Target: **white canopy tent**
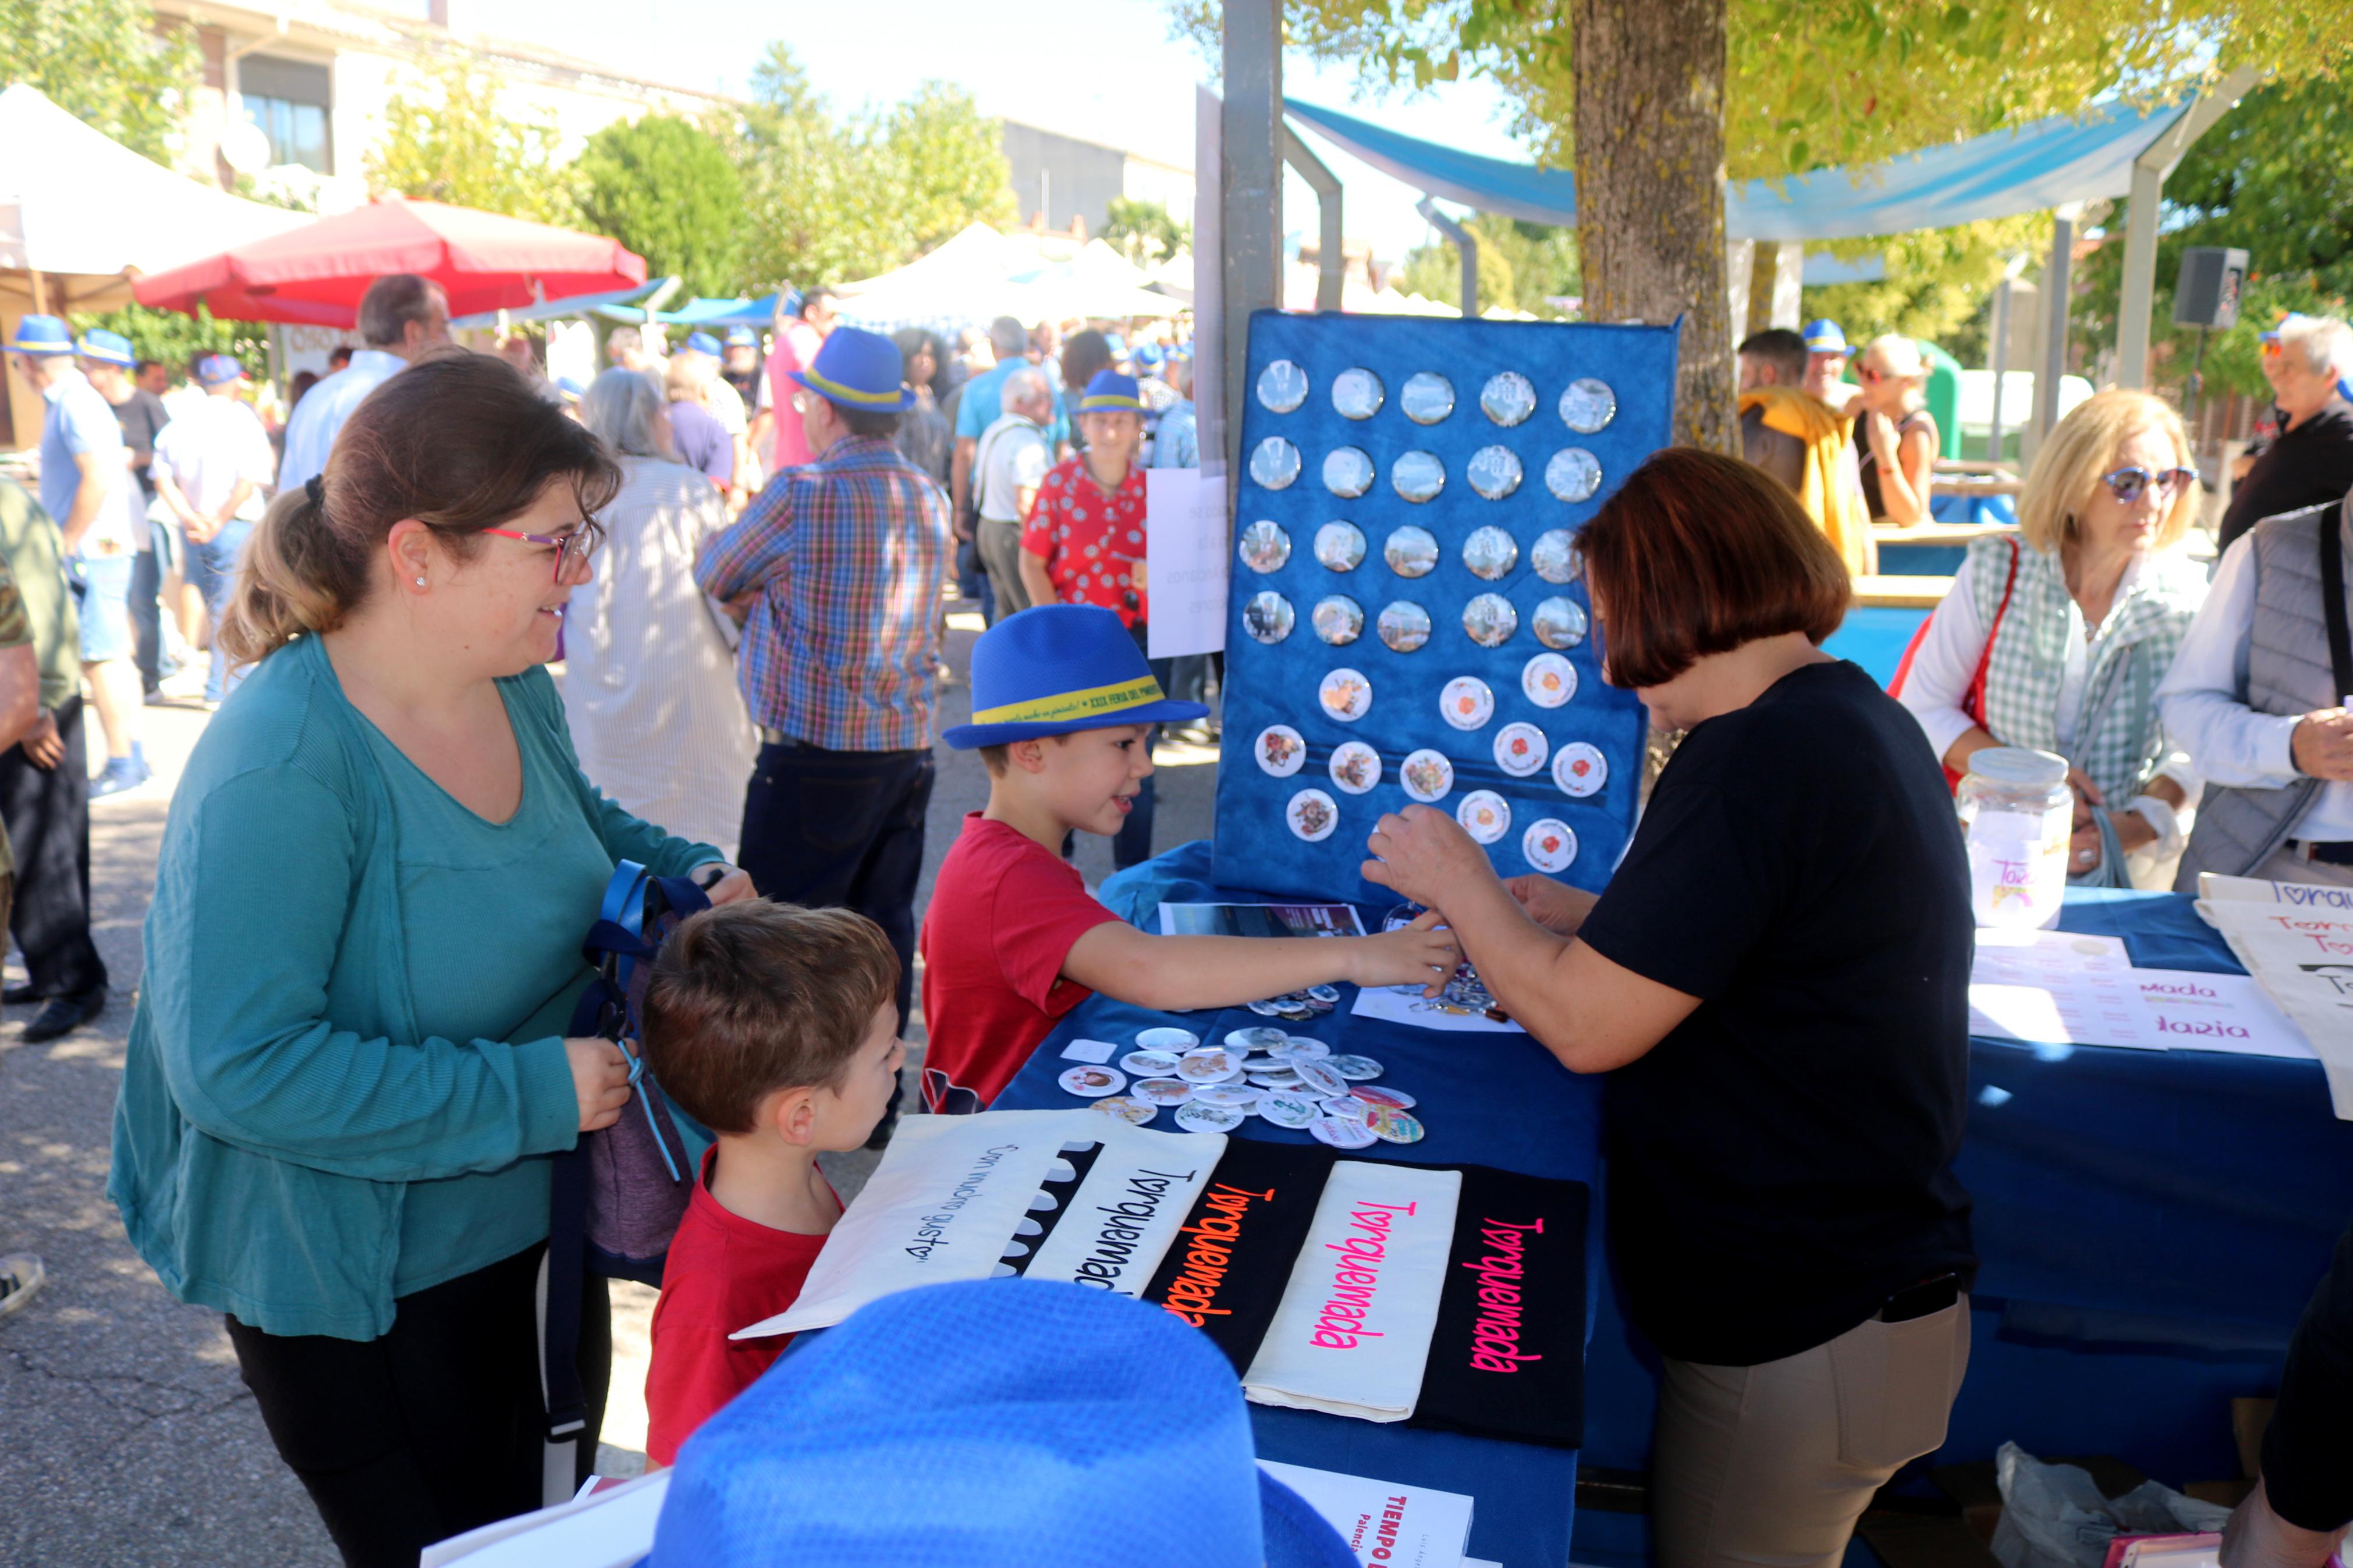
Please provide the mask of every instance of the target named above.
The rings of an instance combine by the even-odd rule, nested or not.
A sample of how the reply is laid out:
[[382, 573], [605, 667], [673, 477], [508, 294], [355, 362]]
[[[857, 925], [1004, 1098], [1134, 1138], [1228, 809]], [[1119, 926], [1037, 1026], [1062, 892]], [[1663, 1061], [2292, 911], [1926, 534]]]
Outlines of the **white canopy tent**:
[[[315, 221], [312, 216], [230, 196], [173, 172], [106, 137], [26, 83], [0, 89], [0, 334], [11, 336], [23, 314], [112, 310], [131, 302], [130, 278], [162, 270]], [[16, 446], [37, 440], [42, 402], [11, 376], [8, 397]]]
[[1143, 288], [1147, 276], [1099, 240], [1090, 242], [1064, 260], [1041, 260], [1035, 248], [976, 222], [917, 260], [892, 271], [837, 286], [839, 313], [854, 324], [882, 331], [911, 325], [944, 328], [983, 323], [998, 315], [1012, 315], [1026, 323], [1078, 317], [1106, 319], [1174, 316], [1183, 308], [1177, 301]]

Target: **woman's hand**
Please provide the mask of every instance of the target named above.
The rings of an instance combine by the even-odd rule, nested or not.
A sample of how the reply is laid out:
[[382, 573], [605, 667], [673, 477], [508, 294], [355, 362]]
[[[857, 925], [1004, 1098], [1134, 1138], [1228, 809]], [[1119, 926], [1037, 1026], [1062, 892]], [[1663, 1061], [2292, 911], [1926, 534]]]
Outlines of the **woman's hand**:
[[2105, 805], [2104, 793], [2080, 766], [2069, 768], [2067, 783], [2081, 800], [2094, 806]]
[[568, 1037], [565, 1040], [580, 1110], [579, 1131], [585, 1133], [608, 1127], [617, 1120], [630, 1095], [627, 1058], [617, 1045], [603, 1037]]
[[1428, 805], [1417, 804], [1380, 818], [1366, 845], [1375, 858], [1363, 863], [1362, 873], [1369, 880], [1392, 889], [1411, 900], [1431, 907], [1441, 907], [1441, 891], [1468, 879], [1494, 877], [1483, 852], [1452, 817]]
[[1531, 873], [1505, 879], [1504, 885], [1531, 920], [1546, 930], [1562, 936], [1573, 936], [1592, 907], [1593, 900], [1544, 875]]
[[1461, 963], [1461, 949], [1452, 933], [1442, 926], [1440, 911], [1429, 909], [1407, 927], [1360, 939], [1353, 944], [1351, 979], [1361, 986], [1420, 985], [1425, 995], [1436, 995]]
[[711, 904], [716, 906], [755, 899], [758, 895], [747, 873], [723, 862], [711, 862], [690, 872], [690, 877], [701, 883], [704, 871], [712, 867], [724, 868], [724, 874], [703, 885]]
[[1897, 441], [1895, 425], [1885, 414], [1871, 409], [1862, 415], [1864, 432], [1867, 445], [1883, 467], [1892, 467], [1894, 462]]

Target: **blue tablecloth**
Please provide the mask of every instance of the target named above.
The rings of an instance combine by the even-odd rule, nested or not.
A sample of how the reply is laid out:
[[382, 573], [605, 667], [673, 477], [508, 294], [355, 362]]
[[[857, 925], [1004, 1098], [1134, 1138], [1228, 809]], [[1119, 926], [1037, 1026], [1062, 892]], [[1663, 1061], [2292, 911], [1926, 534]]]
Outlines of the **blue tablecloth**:
[[[1351, 1016], [1354, 988], [1346, 986], [1337, 1009], [1314, 1025], [1285, 1025], [1341, 1049], [1371, 1055], [1388, 1069], [1383, 1080], [1415, 1095], [1429, 1134], [1413, 1146], [1377, 1145], [1367, 1154], [1433, 1164], [1473, 1163], [1541, 1176], [1592, 1182], [1599, 1163], [1599, 1081], [1571, 1075], [1525, 1035], [1455, 1035]], [[1476, 1499], [1470, 1555], [1521, 1568], [1560, 1568], [1568, 1559], [1577, 1452], [1254, 1405], [1250, 1413], [1261, 1458], [1467, 1494]], [[1072, 1011], [994, 1104], [998, 1109], [1052, 1109], [1085, 1103], [1059, 1087], [1062, 1047], [1078, 1037], [1130, 1044], [1143, 1028], [1172, 1023], [1215, 1041], [1231, 1028], [1269, 1022], [1244, 1008], [1175, 1015], [1151, 1012], [1097, 996]], [[1101, 889], [1106, 904], [1153, 931], [1159, 902], [1262, 901], [1260, 895], [1211, 887], [1208, 843], [1196, 841], [1109, 879]], [[1301, 1142], [1313, 1140], [1252, 1117], [1243, 1129], [1250, 1136]], [[1588, 1300], [1600, 1247], [1598, 1223], [1588, 1247]], [[1386, 907], [1359, 907], [1371, 930]], [[1174, 1130], [1165, 1112], [1156, 1126]]]

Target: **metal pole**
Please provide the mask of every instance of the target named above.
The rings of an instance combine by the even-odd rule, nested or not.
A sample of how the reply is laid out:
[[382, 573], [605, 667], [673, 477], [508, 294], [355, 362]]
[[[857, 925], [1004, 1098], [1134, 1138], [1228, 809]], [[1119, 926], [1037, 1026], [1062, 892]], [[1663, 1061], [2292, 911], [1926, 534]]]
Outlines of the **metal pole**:
[[1461, 314], [1466, 318], [1477, 318], [1478, 250], [1476, 240], [1462, 226], [1438, 209], [1430, 195], [1426, 195], [1417, 203], [1416, 211], [1457, 246], [1461, 260]]
[[1992, 410], [1989, 423], [1988, 461], [2002, 461], [2003, 412], [2002, 405], [2008, 363], [2010, 310], [2012, 300], [2012, 279], [2006, 276], [1995, 289], [1992, 309], [1991, 373], [1993, 381]]
[[1278, 133], [1282, 99], [1280, 0], [1222, 0], [1224, 96], [1221, 119], [1221, 192], [1223, 205], [1223, 292], [1227, 440], [1229, 473], [1239, 472], [1239, 446], [1250, 312], [1280, 305], [1280, 213], [1281, 182]]
[[2193, 99], [2178, 118], [2134, 160], [2120, 292], [2117, 344], [2117, 385], [2137, 388], [2147, 384], [2159, 210], [2163, 185], [2193, 142], [2223, 116], [2259, 79], [2258, 71], [2241, 66], [2209, 92]]
[[1338, 312], [1342, 308], [1345, 271], [1341, 183], [1285, 121], [1279, 126], [1283, 161], [1301, 174], [1318, 196], [1320, 222], [1320, 255], [1316, 308], [1319, 312]]
[[2072, 249], [2083, 205], [2069, 204], [2055, 210], [2052, 250], [2046, 266], [2044, 286], [2046, 313], [2042, 358], [2034, 390], [2032, 432], [2037, 448], [2058, 420], [2057, 400], [2067, 356], [2072, 283]]

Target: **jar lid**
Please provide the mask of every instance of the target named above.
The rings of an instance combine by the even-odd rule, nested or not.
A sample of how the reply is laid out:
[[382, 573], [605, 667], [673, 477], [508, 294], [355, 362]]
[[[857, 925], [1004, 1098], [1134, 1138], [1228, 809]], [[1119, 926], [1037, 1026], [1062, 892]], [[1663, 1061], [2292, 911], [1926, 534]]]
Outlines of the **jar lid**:
[[2065, 783], [2070, 766], [2064, 758], [2054, 753], [2027, 748], [1997, 746], [1981, 749], [1971, 755], [1966, 771], [1995, 784], [2031, 788], [2052, 788]]

